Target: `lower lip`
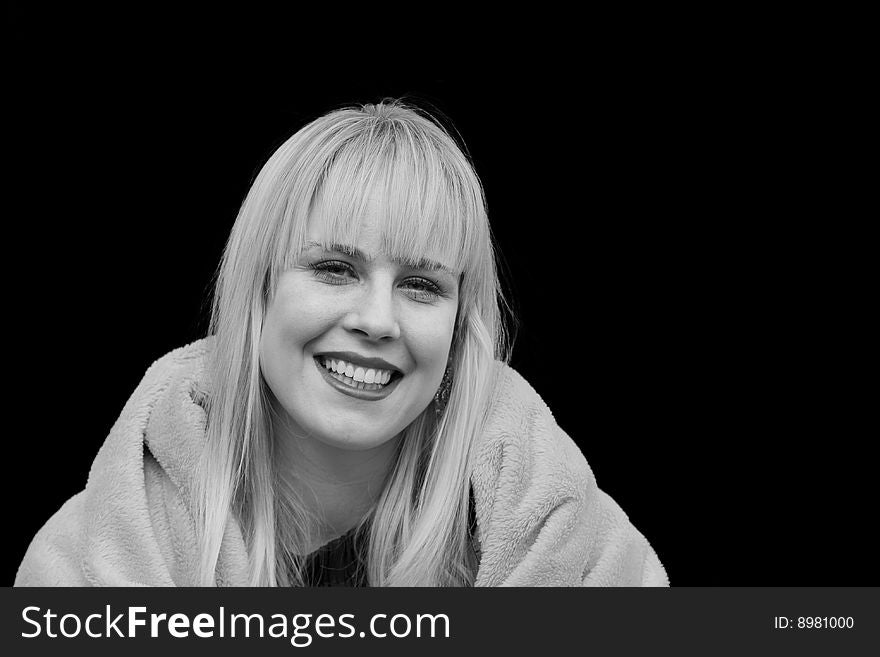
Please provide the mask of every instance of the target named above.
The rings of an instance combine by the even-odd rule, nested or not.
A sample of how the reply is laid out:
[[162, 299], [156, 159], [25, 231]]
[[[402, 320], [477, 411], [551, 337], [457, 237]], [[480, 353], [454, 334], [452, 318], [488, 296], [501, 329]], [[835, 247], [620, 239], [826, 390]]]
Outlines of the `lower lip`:
[[372, 390], [360, 389], [352, 387], [334, 378], [326, 368], [321, 364], [317, 358], [313, 358], [316, 366], [326, 382], [333, 388], [342, 393], [355, 398], [367, 401], [376, 401], [381, 400], [389, 396], [397, 386], [402, 377], [397, 376], [381, 389]]

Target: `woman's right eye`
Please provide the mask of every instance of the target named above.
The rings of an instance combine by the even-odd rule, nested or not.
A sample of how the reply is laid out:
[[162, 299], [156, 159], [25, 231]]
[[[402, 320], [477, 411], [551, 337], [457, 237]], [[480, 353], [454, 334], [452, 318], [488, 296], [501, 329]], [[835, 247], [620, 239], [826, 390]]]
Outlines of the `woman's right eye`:
[[309, 265], [314, 272], [316, 277], [321, 280], [328, 283], [337, 285], [344, 284], [356, 277], [354, 270], [349, 264], [343, 261], [334, 260], [332, 261], [323, 261]]

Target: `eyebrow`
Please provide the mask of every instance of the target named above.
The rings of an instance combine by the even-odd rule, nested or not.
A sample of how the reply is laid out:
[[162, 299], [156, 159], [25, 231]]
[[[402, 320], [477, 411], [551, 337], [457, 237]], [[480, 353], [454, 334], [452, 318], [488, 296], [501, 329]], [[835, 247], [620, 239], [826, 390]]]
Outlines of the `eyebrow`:
[[[447, 267], [435, 261], [426, 259], [412, 260], [408, 260], [400, 258], [392, 258], [393, 261], [401, 265], [408, 266], [418, 269], [441, 271], [454, 275], [454, 272]], [[356, 247], [334, 243], [329, 245], [327, 250], [342, 253], [351, 257], [367, 262], [371, 262], [374, 258], [367, 255]], [[323, 249], [324, 245], [318, 242], [310, 241], [305, 243], [305, 249], [319, 248]]]

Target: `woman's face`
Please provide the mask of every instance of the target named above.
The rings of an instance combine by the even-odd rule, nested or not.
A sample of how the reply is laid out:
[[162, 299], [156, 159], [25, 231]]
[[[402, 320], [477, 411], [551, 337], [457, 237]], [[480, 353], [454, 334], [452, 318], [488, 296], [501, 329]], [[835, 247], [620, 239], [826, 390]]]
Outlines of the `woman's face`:
[[448, 360], [458, 305], [458, 274], [444, 269], [434, 269], [428, 261], [415, 266], [393, 261], [380, 250], [381, 239], [376, 228], [376, 203], [369, 204], [358, 244], [339, 245], [327, 252], [320, 245], [322, 237], [320, 216], [311, 216], [306, 247], [289, 270], [282, 275], [264, 320], [260, 345], [260, 363], [263, 376], [288, 417], [297, 436], [348, 450], [365, 450], [378, 447], [396, 436], [427, 407], [440, 385]]

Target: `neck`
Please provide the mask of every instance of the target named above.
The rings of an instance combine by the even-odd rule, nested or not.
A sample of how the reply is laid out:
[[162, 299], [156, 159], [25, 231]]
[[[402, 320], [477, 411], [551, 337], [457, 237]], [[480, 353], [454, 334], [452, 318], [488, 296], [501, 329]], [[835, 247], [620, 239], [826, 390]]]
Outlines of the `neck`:
[[279, 475], [284, 487], [290, 489], [306, 508], [310, 515], [318, 520], [312, 547], [317, 547], [343, 534], [358, 524], [377, 502], [393, 465], [400, 436], [396, 437], [375, 448], [367, 450], [346, 450], [319, 441], [288, 429], [276, 434], [276, 457], [280, 467]]

